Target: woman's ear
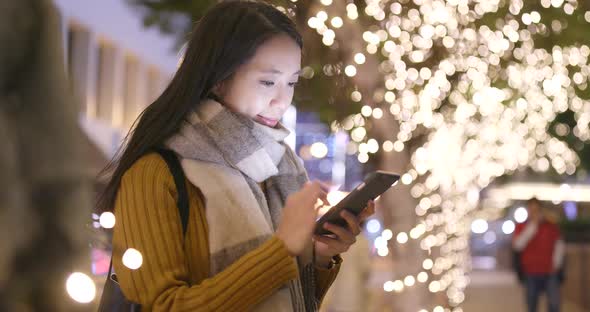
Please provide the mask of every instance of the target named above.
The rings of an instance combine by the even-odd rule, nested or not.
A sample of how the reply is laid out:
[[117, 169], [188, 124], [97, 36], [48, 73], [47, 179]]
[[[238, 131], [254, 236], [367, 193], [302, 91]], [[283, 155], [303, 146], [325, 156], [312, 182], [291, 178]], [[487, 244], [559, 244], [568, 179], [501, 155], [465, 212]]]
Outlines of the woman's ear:
[[223, 98], [225, 93], [225, 83], [222, 81], [218, 83], [211, 89], [210, 93], [214, 94], [217, 98]]
[[224, 103], [223, 98], [225, 94], [224, 90], [223, 83], [217, 83], [208, 93], [208, 98], [212, 99], [224, 105]]

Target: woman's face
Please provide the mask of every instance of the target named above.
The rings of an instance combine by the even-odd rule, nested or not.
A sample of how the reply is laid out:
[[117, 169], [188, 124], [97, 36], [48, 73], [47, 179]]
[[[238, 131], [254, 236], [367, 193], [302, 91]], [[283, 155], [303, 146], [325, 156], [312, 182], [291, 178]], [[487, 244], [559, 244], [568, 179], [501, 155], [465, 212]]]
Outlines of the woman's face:
[[275, 127], [291, 103], [293, 98], [294, 88], [298, 80], [301, 67], [301, 49], [293, 39], [286, 35], [278, 35], [268, 40], [259, 47], [254, 55], [249, 61], [238, 68], [232, 77], [218, 86], [216, 92], [228, 108], [236, 112], [247, 116], [259, 123], [271, 127]]

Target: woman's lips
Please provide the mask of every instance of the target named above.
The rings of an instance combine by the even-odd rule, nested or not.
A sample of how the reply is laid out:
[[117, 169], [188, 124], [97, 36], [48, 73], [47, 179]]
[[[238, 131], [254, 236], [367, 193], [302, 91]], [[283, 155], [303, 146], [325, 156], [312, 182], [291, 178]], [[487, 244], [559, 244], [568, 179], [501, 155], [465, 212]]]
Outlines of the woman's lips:
[[270, 127], [274, 127], [278, 124], [278, 120], [276, 119], [267, 118], [260, 115], [257, 115], [256, 121], [257, 121], [260, 123]]

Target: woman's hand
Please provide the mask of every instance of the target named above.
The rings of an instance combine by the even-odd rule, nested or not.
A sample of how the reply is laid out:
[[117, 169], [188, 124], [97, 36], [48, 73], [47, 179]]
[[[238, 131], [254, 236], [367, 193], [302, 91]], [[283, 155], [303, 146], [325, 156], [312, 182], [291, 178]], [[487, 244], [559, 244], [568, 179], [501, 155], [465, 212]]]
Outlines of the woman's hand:
[[320, 200], [327, 204], [327, 193], [323, 190], [324, 186], [319, 181], [313, 181], [305, 184], [303, 188], [299, 191], [290, 195], [286, 200], [279, 226], [276, 232], [276, 236], [283, 241], [289, 252], [293, 256], [298, 256], [303, 250], [306, 244], [311, 240], [317, 216], [316, 203]]
[[375, 212], [375, 205], [374, 201], [369, 201], [367, 207], [363, 210], [359, 216], [355, 216], [351, 213], [345, 210], [341, 212], [341, 216], [346, 220], [348, 227], [346, 228], [328, 223], [324, 223], [324, 228], [335, 235], [314, 235], [315, 244], [314, 244], [316, 259], [316, 264], [323, 267], [327, 267], [334, 256], [345, 252], [356, 242], [356, 238], [362, 231], [360, 224]]

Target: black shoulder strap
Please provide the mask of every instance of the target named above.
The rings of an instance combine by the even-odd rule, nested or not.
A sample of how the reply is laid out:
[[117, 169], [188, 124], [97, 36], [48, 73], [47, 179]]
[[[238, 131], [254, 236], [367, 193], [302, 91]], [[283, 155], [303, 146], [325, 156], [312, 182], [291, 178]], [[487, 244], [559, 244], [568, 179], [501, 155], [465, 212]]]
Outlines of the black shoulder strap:
[[185, 182], [185, 176], [179, 161], [177, 157], [173, 151], [161, 148], [156, 150], [166, 162], [169, 169], [174, 179], [178, 195], [177, 203], [177, 207], [179, 212], [183, 230], [183, 236], [186, 235], [188, 225], [189, 213], [189, 208], [188, 195]]
[[[189, 211], [188, 195], [185, 182], [185, 178], [184, 173], [176, 155], [172, 151], [164, 149], [157, 149], [156, 152], [158, 152], [165, 161], [166, 161], [167, 165], [173, 176], [178, 194], [177, 206], [179, 213], [183, 230], [183, 236], [185, 236], [188, 225]], [[108, 278], [112, 278], [112, 258], [109, 267]]]

